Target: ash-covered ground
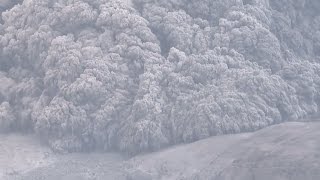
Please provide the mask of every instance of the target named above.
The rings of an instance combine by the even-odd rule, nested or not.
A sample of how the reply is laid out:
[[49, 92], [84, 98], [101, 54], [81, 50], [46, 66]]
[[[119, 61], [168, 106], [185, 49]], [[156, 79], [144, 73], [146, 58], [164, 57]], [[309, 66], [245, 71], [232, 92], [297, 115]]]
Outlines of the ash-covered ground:
[[250, 133], [234, 135], [227, 135], [214, 137], [189, 144], [175, 146], [161, 151], [137, 156], [132, 158], [128, 158], [120, 154], [114, 153], [97, 153], [69, 154], [61, 155], [55, 154], [46, 147], [41, 145], [32, 138], [19, 135], [0, 136], [0, 178], [7, 180], [54, 180], [58, 179], [63, 180], [135, 180], [206, 180], [210, 179], [215, 180], [296, 180], [316, 180], [320, 178], [320, 142], [319, 138], [320, 132], [320, 123], [286, 123], [284, 124], [272, 126], [254, 133]]

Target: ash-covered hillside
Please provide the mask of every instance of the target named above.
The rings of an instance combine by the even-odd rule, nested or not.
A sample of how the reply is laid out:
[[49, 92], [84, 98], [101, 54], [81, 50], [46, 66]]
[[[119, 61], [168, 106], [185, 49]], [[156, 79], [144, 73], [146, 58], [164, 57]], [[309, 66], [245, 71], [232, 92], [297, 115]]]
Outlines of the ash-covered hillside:
[[132, 2], [116, 0], [26, 0], [3, 6], [7, 1], [0, 1], [2, 14], [0, 28], [0, 131], [5, 133], [14, 131], [31, 132], [35, 133], [55, 150], [64, 152], [87, 151], [94, 149], [118, 150], [133, 154], [145, 151], [153, 150], [183, 142], [190, 142], [216, 135], [253, 131], [281, 122], [298, 120], [318, 113], [320, 100], [320, 1], [314, 0], [132, 0]]

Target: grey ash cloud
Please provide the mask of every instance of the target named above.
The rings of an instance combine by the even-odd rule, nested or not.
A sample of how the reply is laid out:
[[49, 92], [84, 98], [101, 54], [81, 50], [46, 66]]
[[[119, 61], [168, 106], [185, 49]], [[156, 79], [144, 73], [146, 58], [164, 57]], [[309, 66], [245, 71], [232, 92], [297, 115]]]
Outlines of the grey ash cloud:
[[14, 131], [35, 132], [53, 149], [63, 152], [86, 151], [98, 148], [106, 151], [118, 150], [131, 154], [158, 149], [183, 142], [190, 142], [216, 135], [254, 131], [273, 124], [301, 119], [319, 113], [320, 63], [320, 3], [316, 0], [206, 0], [202, 1], [190, 0], [133, 0], [132, 2], [115, 0], [25, 0], [3, 12], [0, 28], [0, 132]]

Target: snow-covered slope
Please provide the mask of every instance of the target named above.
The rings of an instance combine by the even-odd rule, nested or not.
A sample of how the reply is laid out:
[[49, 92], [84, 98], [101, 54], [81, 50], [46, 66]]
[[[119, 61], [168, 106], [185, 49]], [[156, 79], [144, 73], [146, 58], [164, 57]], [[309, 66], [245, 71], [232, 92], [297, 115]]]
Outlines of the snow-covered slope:
[[[281, 125], [272, 126], [254, 133], [220, 136], [214, 137], [189, 144], [177, 146], [153, 153], [138, 156], [127, 160], [119, 154], [98, 154], [100, 153], [86, 154], [54, 155], [51, 153], [47, 153], [47, 149], [38, 145], [34, 145], [34, 142], [21, 137], [17, 139], [10, 137], [1, 137], [0, 164], [2, 169], [12, 168], [10, 173], [6, 175], [6, 179], [11, 180], [30, 180], [41, 179], [45, 180], [58, 179], [63, 179], [114, 180], [118, 179], [143, 180], [159, 179], [166, 180], [205, 180], [209, 179], [216, 180], [300, 180], [316, 180], [320, 179], [320, 123], [286, 123]], [[41, 159], [42, 164], [28, 163], [30, 158], [34, 160]], [[42, 160], [43, 152], [46, 152], [45, 161]], [[9, 151], [11, 147], [15, 147], [13, 152]], [[27, 163], [28, 166], [21, 167]]]

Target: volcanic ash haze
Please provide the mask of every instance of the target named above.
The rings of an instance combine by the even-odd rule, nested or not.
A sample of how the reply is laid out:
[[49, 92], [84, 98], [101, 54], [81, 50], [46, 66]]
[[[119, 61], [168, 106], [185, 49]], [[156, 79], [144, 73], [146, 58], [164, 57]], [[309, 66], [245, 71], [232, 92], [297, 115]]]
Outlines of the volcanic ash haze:
[[14, 131], [34, 133], [53, 149], [60, 152], [90, 151], [94, 149], [122, 151], [131, 154], [154, 150], [184, 142], [191, 142], [216, 135], [254, 131], [271, 125], [289, 121], [294, 121], [317, 114], [319, 110], [320, 60], [320, 1], [316, 0], [178, 0], [135, 0], [131, 1], [107, 0], [43, 0], [7, 1], [1, 0], [0, 53], [0, 131], [4, 133]]

